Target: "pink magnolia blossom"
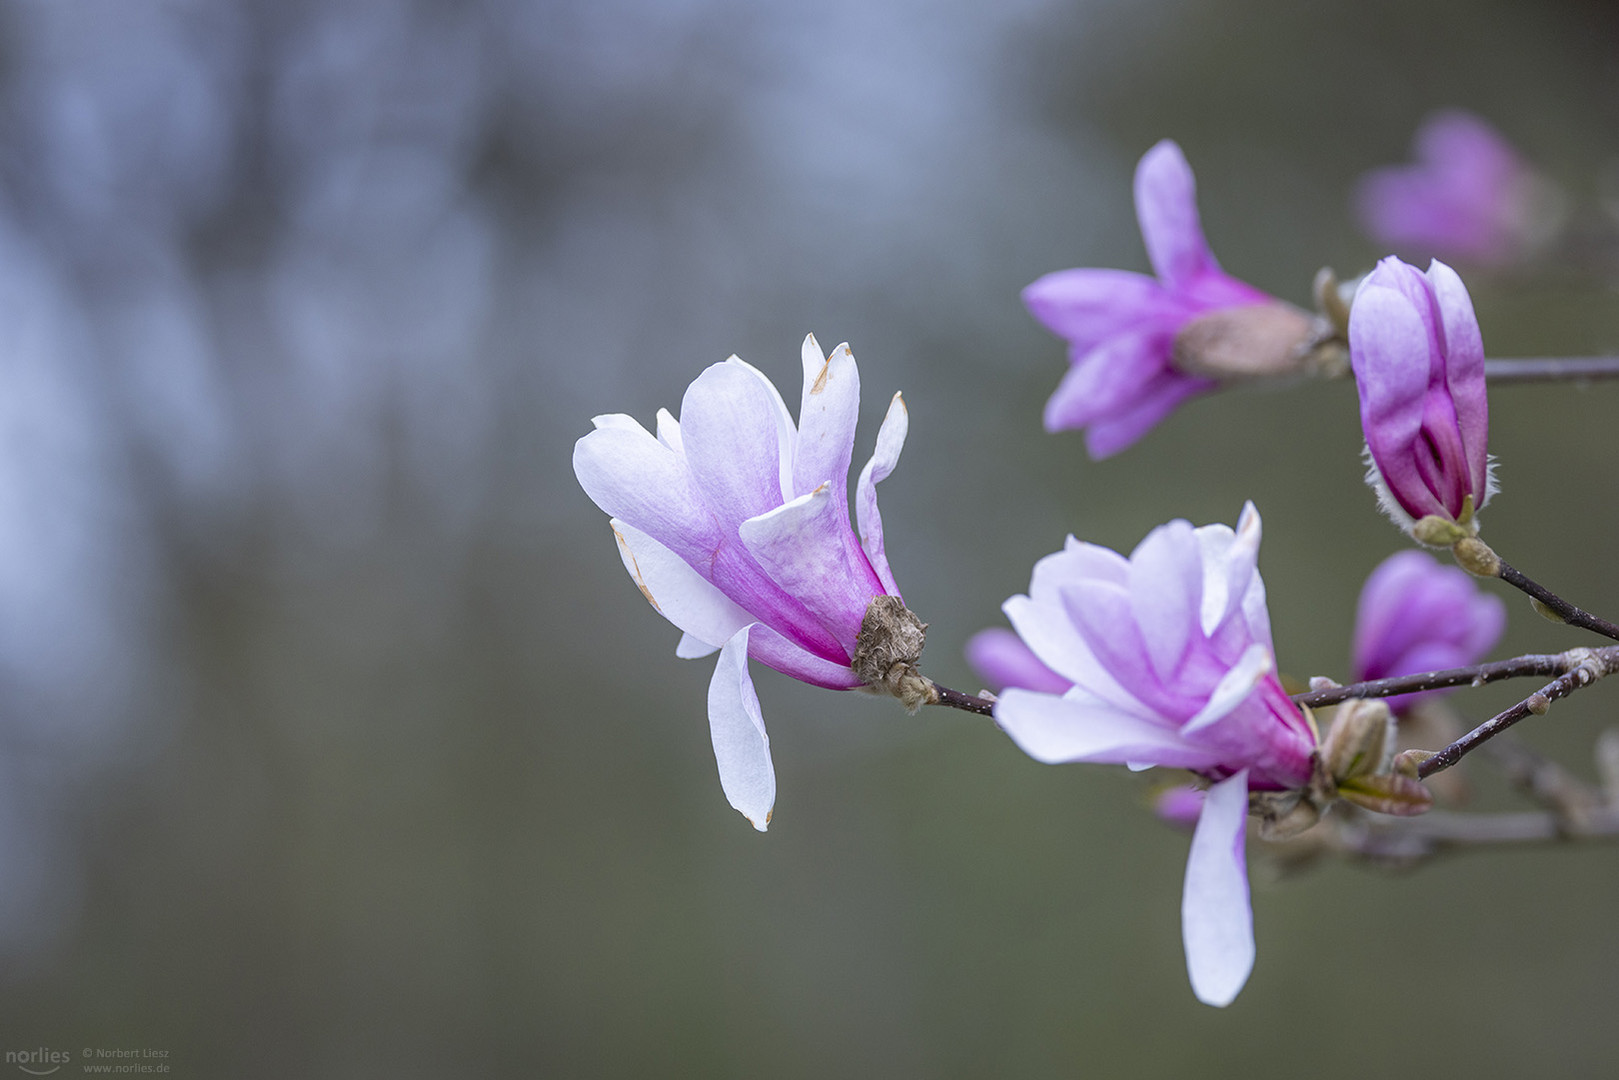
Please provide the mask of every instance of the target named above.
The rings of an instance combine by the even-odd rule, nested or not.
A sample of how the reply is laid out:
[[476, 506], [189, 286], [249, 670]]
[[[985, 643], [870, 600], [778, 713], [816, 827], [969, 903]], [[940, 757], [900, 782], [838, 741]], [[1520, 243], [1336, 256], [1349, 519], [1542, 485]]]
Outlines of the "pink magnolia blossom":
[[1540, 227], [1547, 186], [1498, 132], [1476, 115], [1458, 109], [1433, 113], [1420, 126], [1414, 138], [1415, 164], [1377, 168], [1360, 179], [1355, 199], [1358, 216], [1369, 234], [1387, 248], [1493, 266], [1510, 262], [1532, 244]]
[[722, 787], [730, 803], [763, 832], [773, 811], [776, 783], [760, 706], [747, 668], [749, 656], [800, 681], [837, 690], [864, 685], [850, 667], [863, 618], [874, 595], [900, 596], [885, 551], [874, 486], [893, 471], [907, 432], [907, 413], [896, 393], [877, 437], [876, 451], [858, 477], [855, 508], [859, 537], [850, 526], [847, 486], [859, 403], [859, 371], [846, 344], [824, 357], [812, 334], [803, 343], [803, 397], [796, 426], [775, 386], [762, 373], [734, 356], [705, 370], [685, 392], [679, 419], [660, 409], [655, 437], [627, 414], [597, 416], [594, 431], [577, 442], [572, 460], [579, 483], [610, 520], [625, 567], [654, 608], [683, 632], [676, 655], [689, 659], [720, 651], [708, 696], [709, 721]]
[[996, 702], [995, 718], [1023, 750], [1040, 761], [1109, 763], [1187, 769], [1212, 782], [1202, 802], [1189, 859], [1183, 898], [1183, 933], [1192, 988], [1200, 1000], [1220, 1006], [1233, 1000], [1253, 967], [1254, 943], [1243, 847], [1250, 791], [1298, 790], [1311, 780], [1315, 732], [1278, 681], [1263, 584], [1256, 567], [1262, 523], [1249, 503], [1234, 530], [1221, 524], [1196, 528], [1181, 519], [1153, 530], [1127, 559], [1112, 550], [1070, 539], [1064, 549], [1036, 563], [1028, 595], [1013, 596], [1003, 607], [1017, 632], [1040, 662], [1072, 685], [1060, 694], [1010, 687]]
[[1204, 238], [1196, 203], [1194, 176], [1178, 145], [1165, 139], [1142, 157], [1135, 174], [1135, 201], [1140, 228], [1156, 277], [1119, 270], [1083, 268], [1052, 272], [1034, 282], [1023, 291], [1024, 303], [1038, 320], [1069, 343], [1070, 370], [1046, 405], [1044, 419], [1047, 431], [1086, 428], [1086, 448], [1093, 459], [1105, 458], [1133, 444], [1187, 398], [1216, 387], [1216, 381], [1183, 372], [1174, 363], [1177, 336], [1193, 319], [1221, 309], [1252, 307], [1291, 312], [1262, 292], [1224, 273]]
[[1478, 531], [1474, 517], [1495, 491], [1487, 451], [1488, 414], [1482, 339], [1468, 292], [1456, 272], [1436, 259], [1425, 274], [1394, 257], [1383, 259], [1358, 287], [1351, 310], [1349, 332], [1351, 363], [1357, 384], [1371, 482], [1386, 513], [1405, 530], [1425, 542], [1447, 543]]
[[[1475, 664], [1494, 647], [1505, 627], [1506, 613], [1501, 598], [1480, 591], [1471, 575], [1456, 567], [1442, 565], [1426, 552], [1407, 549], [1385, 559], [1366, 580], [1359, 598], [1354, 640], [1354, 681], [1374, 680]], [[1429, 694], [1413, 694], [1384, 699], [1398, 713]]]

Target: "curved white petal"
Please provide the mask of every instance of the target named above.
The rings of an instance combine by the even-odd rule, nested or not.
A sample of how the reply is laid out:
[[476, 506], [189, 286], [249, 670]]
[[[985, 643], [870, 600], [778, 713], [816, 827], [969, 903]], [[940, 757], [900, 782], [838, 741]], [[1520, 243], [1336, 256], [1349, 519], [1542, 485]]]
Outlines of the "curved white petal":
[[899, 596], [899, 591], [886, 556], [883, 528], [876, 495], [876, 484], [891, 474], [900, 456], [908, 430], [908, 413], [901, 394], [896, 391], [878, 434], [874, 454], [863, 468], [857, 483], [856, 518], [863, 551], [889, 594]]
[[1193, 836], [1184, 885], [1182, 909], [1183, 938], [1190, 981], [1195, 995], [1203, 1003], [1224, 1008], [1238, 995], [1252, 970], [1255, 954], [1251, 902], [1245, 862], [1245, 825], [1248, 809], [1247, 771], [1243, 771], [1210, 787]]
[[676, 648], [676, 657], [683, 659], [698, 659], [711, 655], [718, 650], [718, 646], [711, 645], [688, 632], [684, 632]]
[[720, 519], [730, 525], [780, 505], [791, 482], [791, 471], [781, 463], [790, 458], [791, 424], [784, 425], [780, 396], [760, 372], [735, 359], [706, 368], [688, 388], [681, 404], [680, 425], [686, 468], [699, 495]]
[[1045, 763], [1076, 762], [1152, 765], [1194, 769], [1211, 767], [1216, 761], [1206, 750], [1187, 744], [1174, 730], [1152, 720], [1083, 698], [1083, 693], [1062, 697], [1014, 688], [1005, 690], [995, 704], [994, 718], [1026, 754]]
[[1202, 710], [1183, 724], [1180, 730], [1183, 735], [1190, 735], [1222, 719], [1250, 696], [1263, 678], [1273, 670], [1272, 654], [1267, 646], [1256, 642], [1247, 648], [1237, 662], [1222, 677]]
[[812, 374], [806, 369], [799, 417], [797, 455], [793, 473], [795, 492], [807, 492], [826, 482], [833, 484], [846, 520], [848, 475], [853, 451], [859, 408], [859, 381], [857, 365], [847, 345], [843, 343]]
[[760, 706], [747, 667], [749, 627], [744, 626], [722, 646], [709, 690], [708, 707], [712, 739], [722, 787], [729, 802], [761, 832], [767, 829], [775, 802], [776, 782]]
[[676, 654], [686, 658], [707, 655], [755, 619], [668, 549], [644, 533], [618, 519], [610, 521], [624, 566], [654, 608], [688, 636], [706, 647], [704, 651], [695, 651], [683, 640]]

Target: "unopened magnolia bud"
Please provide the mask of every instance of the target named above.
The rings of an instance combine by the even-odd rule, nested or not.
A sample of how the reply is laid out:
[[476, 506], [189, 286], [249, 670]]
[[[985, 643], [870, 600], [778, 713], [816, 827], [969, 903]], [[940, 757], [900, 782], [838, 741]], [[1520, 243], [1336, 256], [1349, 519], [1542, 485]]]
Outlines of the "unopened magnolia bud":
[[1420, 781], [1400, 773], [1358, 777], [1339, 787], [1339, 796], [1370, 811], [1398, 816], [1412, 816], [1424, 813], [1432, 807], [1432, 795]]
[[918, 672], [916, 665], [923, 650], [927, 626], [895, 596], [877, 595], [869, 604], [856, 640], [856, 648], [851, 661], [851, 669], [866, 685], [899, 698], [909, 711], [913, 712], [936, 695], [932, 684]]
[[1412, 525], [1410, 533], [1419, 543], [1432, 547], [1452, 547], [1472, 537], [1472, 530], [1448, 518], [1430, 514], [1418, 520]]
[[1222, 380], [1283, 376], [1299, 372], [1318, 336], [1314, 322], [1307, 313], [1279, 302], [1268, 302], [1244, 306], [1218, 309], [1186, 322], [1174, 337], [1173, 360], [1175, 367], [1186, 374]]
[[1554, 623], [1563, 623], [1567, 620], [1537, 598], [1530, 597], [1529, 601], [1532, 609], [1543, 618]]
[[1452, 543], [1452, 553], [1458, 565], [1475, 576], [1488, 578], [1500, 576], [1502, 563], [1499, 557], [1485, 542], [1475, 536], [1458, 539]]
[[1370, 699], [1352, 699], [1339, 706], [1332, 725], [1321, 744], [1321, 757], [1328, 774], [1341, 786], [1346, 780], [1386, 772], [1394, 746], [1395, 720], [1385, 701]]
[[[1396, 754], [1392, 762], [1392, 773], [1414, 779], [1418, 779], [1420, 766], [1429, 759], [1435, 756], [1434, 752], [1418, 749], [1409, 749]], [[1451, 775], [1447, 772], [1441, 775]]]
[[1303, 792], [1275, 793], [1277, 797], [1262, 803], [1258, 808], [1260, 821], [1259, 832], [1261, 838], [1271, 842], [1289, 839], [1311, 828], [1320, 820], [1321, 810], [1317, 803]]
[[1324, 676], [1312, 676], [1309, 681], [1309, 688], [1311, 692], [1317, 692], [1334, 689], [1338, 688], [1341, 684], [1335, 680]]

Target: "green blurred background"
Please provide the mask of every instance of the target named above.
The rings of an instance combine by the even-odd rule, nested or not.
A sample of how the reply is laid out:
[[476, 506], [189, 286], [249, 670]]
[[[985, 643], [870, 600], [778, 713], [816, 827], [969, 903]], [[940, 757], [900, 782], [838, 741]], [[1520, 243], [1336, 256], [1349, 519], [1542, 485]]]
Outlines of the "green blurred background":
[[[1245, 993], [1223, 1012], [1197, 1004], [1184, 976], [1178, 913], [1187, 840], [1145, 809], [1149, 779], [1106, 768], [1038, 766], [983, 720], [806, 688], [755, 666], [780, 782], [772, 830], [757, 836], [721, 796], [704, 719], [709, 664], [675, 659], [676, 631], [646, 607], [568, 463], [593, 414], [674, 407], [697, 372], [734, 351], [792, 387], [803, 333], [853, 345], [866, 387], [858, 462], [894, 388], [906, 392], [912, 434], [882, 498], [889, 552], [909, 604], [932, 624], [926, 671], [973, 690], [960, 648], [1068, 532], [1126, 550], [1163, 520], [1230, 521], [1253, 498], [1266, 519], [1262, 562], [1283, 670], [1345, 677], [1354, 600], [1366, 572], [1402, 543], [1364, 489], [1354, 390], [1343, 383], [1224, 394], [1191, 403], [1135, 448], [1101, 464], [1038, 424], [1064, 349], [1022, 311], [1017, 291], [1043, 272], [1081, 264], [1146, 269], [1129, 194], [1135, 159], [1158, 138], [1177, 138], [1197, 172], [1206, 231], [1228, 271], [1300, 304], [1319, 265], [1362, 273], [1383, 253], [1357, 232], [1347, 201], [1358, 172], [1407, 158], [1411, 131], [1435, 107], [1474, 109], [1587, 208], [1619, 159], [1619, 18], [1607, 3], [1018, 0], [1006, 4], [608, 0], [150, 4], [17, 0], [0, 9], [0, 1050], [165, 1048], [173, 1076], [1124, 1076], [1610, 1076], [1619, 1046], [1619, 867], [1609, 846], [1473, 855], [1398, 875], [1334, 864], [1283, 880], [1253, 857], [1258, 963]], [[1503, 491], [1486, 520], [1502, 555], [1594, 611], [1618, 612], [1615, 388], [1502, 389], [1491, 409]], [[1615, 284], [1576, 274], [1468, 276], [1491, 355], [1582, 354], [1619, 349]], [[1601, 687], [1523, 726], [1528, 740], [1581, 771], [1613, 708]], [[1584, 644], [1516, 601], [1499, 656]], [[1456, 699], [1478, 717], [1514, 699], [1499, 686]], [[1479, 805], [1516, 804], [1478, 767]]]

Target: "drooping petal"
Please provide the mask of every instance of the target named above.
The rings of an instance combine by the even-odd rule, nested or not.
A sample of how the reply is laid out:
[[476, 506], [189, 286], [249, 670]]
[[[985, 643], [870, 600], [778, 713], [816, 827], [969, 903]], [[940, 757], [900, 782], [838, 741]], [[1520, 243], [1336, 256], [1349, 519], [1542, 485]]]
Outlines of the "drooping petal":
[[1189, 310], [1152, 277], [1128, 271], [1084, 268], [1059, 271], [1042, 276], [1023, 290], [1022, 299], [1032, 315], [1053, 332], [1082, 349], [1088, 349], [1117, 334], [1151, 326], [1174, 327], [1186, 318]]
[[1087, 453], [1094, 460], [1102, 460], [1127, 448], [1162, 421], [1184, 401], [1218, 386], [1214, 381], [1189, 377], [1166, 369], [1129, 405], [1120, 409], [1116, 414], [1092, 422], [1087, 428], [1085, 440]]
[[797, 457], [794, 469], [794, 488], [797, 493], [809, 492], [821, 484], [831, 482], [847, 520], [847, 485], [859, 408], [859, 382], [857, 366], [848, 346], [839, 345], [812, 378], [806, 373], [799, 419]]
[[998, 698], [993, 712], [998, 723], [1029, 756], [1046, 763], [1083, 762], [1114, 764], [1148, 764], [1197, 770], [1209, 768], [1218, 760], [1206, 749], [1190, 744], [1171, 728], [1145, 716], [1133, 714], [1096, 702], [1010, 687]]
[[738, 533], [747, 550], [774, 583], [805, 606], [851, 656], [871, 597], [883, 593], [883, 587], [854, 543], [843, 500], [834, 498], [830, 484], [823, 484], [812, 492], [741, 523]]
[[1015, 633], [1004, 628], [995, 627], [981, 631], [968, 640], [965, 651], [968, 662], [997, 692], [1009, 687], [1018, 687], [1060, 695], [1073, 684], [1047, 667]]
[[863, 468], [857, 483], [856, 516], [862, 548], [888, 594], [896, 596], [900, 594], [886, 554], [882, 521], [877, 502], [876, 484], [891, 474], [900, 456], [908, 430], [908, 412], [901, 394], [895, 393], [878, 433], [874, 453]]
[[1196, 203], [1195, 177], [1180, 148], [1172, 140], [1162, 140], [1145, 154], [1138, 165], [1135, 177], [1135, 200], [1138, 219], [1150, 260], [1159, 279], [1172, 288], [1182, 287], [1201, 275], [1219, 269], [1204, 236]]
[[1046, 430], [1051, 432], [1082, 427], [1130, 408], [1167, 368], [1173, 334], [1156, 325], [1117, 334], [1104, 340], [1078, 357], [1046, 404], [1043, 417]]
[[719, 543], [721, 527], [697, 496], [682, 459], [633, 421], [628, 425], [603, 425], [577, 441], [572, 459], [576, 476], [588, 496], [610, 516], [627, 522], [683, 557], [700, 558], [702, 553]]
[[723, 789], [729, 803], [762, 832], [768, 828], [776, 793], [776, 782], [760, 705], [747, 668], [749, 628], [744, 626], [721, 647], [707, 698], [713, 746]]
[[683, 400], [680, 421], [686, 461], [695, 490], [720, 521], [730, 526], [782, 504], [784, 487], [780, 470], [780, 414], [767, 382], [756, 371], [738, 361], [710, 366], [689, 387]]
[[644, 595], [656, 610], [687, 635], [703, 643], [711, 651], [730, 639], [739, 629], [755, 621], [755, 616], [744, 610], [675, 554], [643, 532], [616, 518], [610, 522], [625, 567]]
[[1245, 857], [1245, 824], [1249, 805], [1246, 769], [1210, 787], [1191, 844], [1182, 902], [1183, 939], [1191, 984], [1196, 997], [1206, 1004], [1224, 1008], [1238, 995], [1251, 972], [1255, 957], [1252, 912]]

